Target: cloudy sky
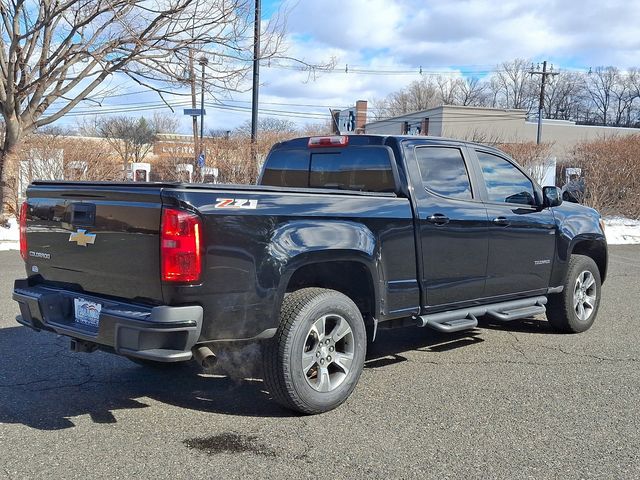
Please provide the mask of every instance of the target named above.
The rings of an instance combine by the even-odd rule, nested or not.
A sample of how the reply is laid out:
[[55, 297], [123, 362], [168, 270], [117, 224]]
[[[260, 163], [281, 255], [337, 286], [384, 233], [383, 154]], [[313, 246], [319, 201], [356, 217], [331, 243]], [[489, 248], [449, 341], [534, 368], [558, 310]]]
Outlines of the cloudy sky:
[[[346, 108], [359, 99], [370, 100], [383, 97], [421, 76], [434, 74], [479, 76], [488, 75], [501, 62], [519, 57], [539, 62], [547, 59], [558, 68], [581, 70], [603, 65], [614, 65], [623, 69], [640, 65], [640, 0], [610, 0], [606, 2], [589, 0], [505, 0], [501, 2], [486, 0], [283, 0], [263, 0], [263, 17], [266, 23], [272, 15], [287, 15], [286, 55], [314, 64], [335, 61], [335, 70], [313, 77], [307, 72], [287, 69], [293, 62], [283, 60], [262, 65], [260, 98], [263, 114], [287, 118], [300, 124], [324, 121], [330, 108]], [[219, 99], [235, 109], [208, 109], [204, 128], [232, 129], [250, 118], [250, 92], [219, 95]], [[124, 105], [127, 96], [105, 102], [103, 108], [111, 104]], [[158, 99], [150, 94], [136, 95], [135, 102]], [[188, 122], [184, 117], [183, 128], [187, 129]]]

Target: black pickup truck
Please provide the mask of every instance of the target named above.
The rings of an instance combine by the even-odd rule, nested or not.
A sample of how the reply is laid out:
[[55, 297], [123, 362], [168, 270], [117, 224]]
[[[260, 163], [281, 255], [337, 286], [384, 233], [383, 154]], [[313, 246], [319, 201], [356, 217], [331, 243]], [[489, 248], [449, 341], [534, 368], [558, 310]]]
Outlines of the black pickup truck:
[[21, 253], [26, 263], [27, 278], [15, 281], [13, 297], [20, 305], [19, 322], [34, 329], [50, 331], [70, 337], [74, 351], [108, 350], [147, 364], [173, 364], [195, 359], [203, 365], [211, 365], [217, 350], [231, 343], [261, 342], [266, 389], [283, 405], [307, 413], [319, 413], [336, 407], [352, 393], [362, 371], [368, 342], [375, 339], [378, 329], [412, 324], [448, 333], [475, 328], [481, 315], [503, 322], [545, 313], [552, 327], [563, 332], [585, 332], [595, 321], [607, 268], [607, 246], [600, 217], [593, 209], [563, 202], [557, 187], [540, 188], [521, 167], [499, 150], [477, 144], [427, 137], [357, 135], [301, 138], [275, 145], [267, 158], [257, 186], [162, 183], [33, 182], [20, 214]]

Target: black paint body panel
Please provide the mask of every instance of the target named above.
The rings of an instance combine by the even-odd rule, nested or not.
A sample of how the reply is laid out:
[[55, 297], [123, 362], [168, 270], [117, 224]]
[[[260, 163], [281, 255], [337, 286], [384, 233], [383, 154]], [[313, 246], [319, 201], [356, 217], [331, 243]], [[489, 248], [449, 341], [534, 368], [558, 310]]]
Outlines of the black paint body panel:
[[[204, 314], [200, 341], [253, 338], [278, 325], [279, 307], [291, 278], [299, 268], [342, 261], [366, 272], [373, 289], [373, 314], [379, 321], [539, 294], [563, 283], [569, 255], [581, 241], [604, 250], [604, 274], [606, 270], [606, 244], [596, 211], [570, 203], [549, 209], [489, 203], [483, 193], [472, 144], [428, 137], [355, 136], [349, 140], [352, 145], [384, 145], [393, 152], [396, 193], [373, 193], [317, 189], [169, 183], [35, 182], [28, 190], [28, 249], [51, 257], [28, 257], [26, 267], [31, 283], [48, 285], [151, 305], [202, 305]], [[199, 214], [203, 223], [203, 273], [199, 284], [179, 285], [160, 282], [159, 233], [162, 206], [180, 207]], [[464, 201], [437, 196], [422, 186], [413, 151], [417, 146], [444, 145], [462, 149], [474, 190], [474, 200]], [[96, 234], [95, 244], [83, 247], [69, 241], [70, 234], [80, 229]], [[256, 208], [215, 208], [220, 199], [256, 200]], [[276, 145], [274, 149], [305, 150], [307, 139], [298, 139]], [[444, 226], [426, 221], [433, 214], [444, 214], [451, 220]], [[494, 226], [493, 217], [507, 217], [508, 226]]]
[[[41, 184], [28, 188], [28, 245], [27, 274], [39, 275], [43, 280], [75, 285], [78, 290], [143, 302], [162, 304], [162, 297], [159, 272], [159, 235], [161, 208], [160, 189], [138, 188], [136, 184], [110, 185], [89, 185], [63, 186]], [[82, 246], [70, 240], [70, 235], [81, 229], [95, 235], [94, 243]], [[94, 211], [95, 215], [84, 213], [81, 218], [75, 212], [77, 206], [79, 211]], [[38, 255], [51, 255], [48, 259]]]
[[[173, 189], [162, 192], [165, 202], [177, 201], [181, 204], [187, 204], [202, 214], [206, 249], [203, 280], [200, 286], [175, 287], [165, 284], [163, 290], [165, 301], [170, 304], [177, 302], [198, 302], [204, 306], [206, 318], [202, 333], [208, 338], [249, 338], [277, 325], [277, 313], [289, 279], [298, 268], [311, 263], [338, 261], [356, 262], [364, 266], [375, 281], [377, 315], [382, 319], [417, 313], [419, 309], [412, 213], [408, 200], [392, 196], [380, 197], [334, 194], [257, 193], [253, 194], [231, 190], [215, 192]], [[257, 209], [235, 210], [214, 208], [216, 198], [258, 199]], [[209, 318], [206, 312], [215, 312]]]

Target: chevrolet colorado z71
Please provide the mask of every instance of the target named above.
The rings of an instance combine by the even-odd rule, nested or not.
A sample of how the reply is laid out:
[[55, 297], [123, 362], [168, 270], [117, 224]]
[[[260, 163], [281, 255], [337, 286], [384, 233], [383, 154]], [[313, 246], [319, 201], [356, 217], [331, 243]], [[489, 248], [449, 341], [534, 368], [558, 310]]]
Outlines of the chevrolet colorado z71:
[[607, 245], [598, 212], [580, 205], [563, 203], [557, 187], [541, 187], [507, 155], [487, 146], [438, 138], [361, 135], [301, 138], [276, 144], [268, 155], [257, 186], [160, 183], [33, 182], [20, 214], [21, 250], [28, 278], [15, 281], [13, 297], [20, 305], [20, 324], [68, 336], [75, 351], [108, 350], [141, 362], [183, 362], [195, 358], [206, 365], [220, 346], [233, 342], [262, 342], [265, 385], [277, 402], [301, 412], [318, 413], [335, 408], [352, 393], [363, 368], [368, 340], [374, 340], [378, 327], [410, 324], [429, 327], [444, 333], [474, 328], [480, 315], [504, 322], [546, 312], [551, 327], [564, 332], [583, 332], [591, 326], [598, 311], [601, 285], [607, 271]]

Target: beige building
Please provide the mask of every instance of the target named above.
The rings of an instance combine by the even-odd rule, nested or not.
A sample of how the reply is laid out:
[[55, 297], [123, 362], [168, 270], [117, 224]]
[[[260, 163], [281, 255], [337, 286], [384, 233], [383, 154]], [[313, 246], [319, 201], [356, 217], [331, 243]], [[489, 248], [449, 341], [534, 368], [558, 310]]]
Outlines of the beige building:
[[[527, 112], [523, 110], [460, 106], [441, 106], [432, 109], [369, 123], [364, 126], [365, 134], [418, 135], [438, 136], [472, 141], [498, 143], [536, 142], [537, 121], [527, 121]], [[640, 129], [630, 128], [577, 125], [575, 122], [559, 120], [543, 120], [542, 129], [542, 142], [552, 144], [552, 152], [559, 160], [563, 158], [566, 152], [578, 143], [615, 135], [640, 134]]]

